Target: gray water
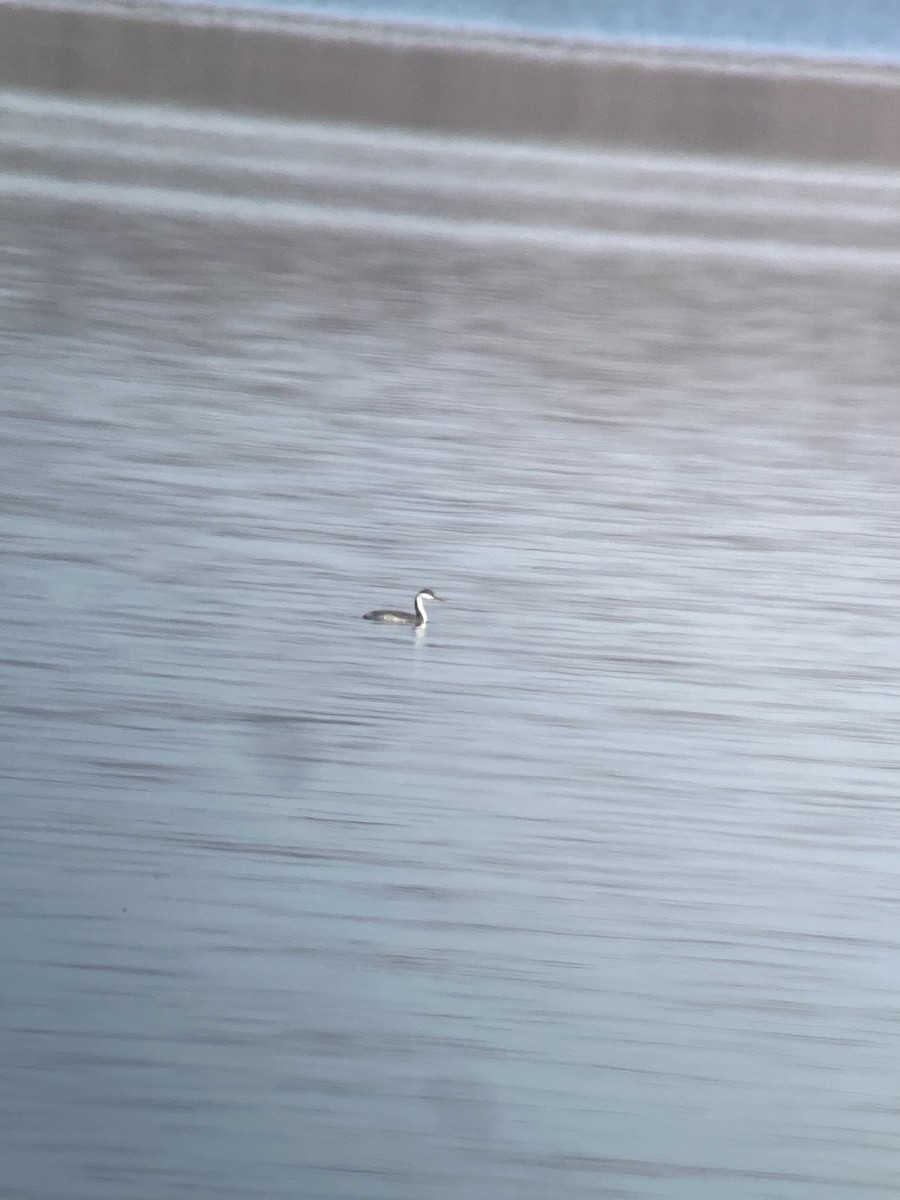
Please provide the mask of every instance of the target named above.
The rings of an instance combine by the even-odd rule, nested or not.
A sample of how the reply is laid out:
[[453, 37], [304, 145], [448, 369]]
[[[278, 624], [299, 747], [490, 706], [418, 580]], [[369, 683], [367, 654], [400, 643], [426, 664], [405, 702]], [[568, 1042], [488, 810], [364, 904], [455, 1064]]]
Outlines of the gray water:
[[[0, 1143], [3, 1200], [583, 1198], [813, 1200], [894, 1196], [900, 1179], [897, 668], [900, 289], [895, 176], [553, 151], [10, 97], [3, 98], [2, 259], [3, 723]], [[446, 595], [423, 636], [360, 621], [368, 607], [407, 605], [422, 585]]]

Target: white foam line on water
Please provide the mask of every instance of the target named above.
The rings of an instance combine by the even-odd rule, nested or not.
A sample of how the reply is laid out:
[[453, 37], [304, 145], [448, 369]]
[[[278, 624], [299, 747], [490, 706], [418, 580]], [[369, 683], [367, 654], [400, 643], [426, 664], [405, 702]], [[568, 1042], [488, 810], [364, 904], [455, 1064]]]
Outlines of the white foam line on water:
[[544, 162], [555, 167], [642, 170], [706, 178], [711, 176], [756, 182], [783, 182], [846, 186], [889, 191], [892, 201], [900, 188], [900, 172], [886, 168], [787, 161], [617, 150], [604, 146], [562, 145], [533, 141], [511, 141], [433, 131], [371, 128], [348, 124], [251, 116], [229, 112], [120, 102], [110, 103], [9, 90], [0, 92], [0, 111], [17, 116], [70, 122], [74, 119], [129, 136], [142, 129], [155, 136], [164, 131], [259, 138], [298, 145], [313, 144], [405, 151], [427, 150], [430, 155], [448, 154], [495, 166], [498, 162], [509, 164]]
[[444, 241], [469, 245], [534, 247], [579, 254], [633, 253], [760, 263], [787, 270], [832, 268], [884, 273], [900, 272], [900, 252], [818, 244], [810, 245], [774, 240], [745, 240], [659, 234], [634, 234], [580, 229], [563, 225], [539, 225], [489, 220], [456, 220], [425, 215], [408, 215], [363, 208], [255, 199], [187, 190], [69, 181], [40, 176], [0, 173], [0, 198], [83, 205], [108, 210], [192, 219], [213, 218], [219, 221], [308, 230]]
[[[99, 157], [114, 163], [198, 172], [229, 172], [253, 177], [261, 184], [266, 178], [301, 186], [305, 184], [350, 187], [386, 187], [459, 197], [487, 198], [496, 202], [520, 199], [543, 202], [603, 204], [655, 211], [738, 217], [764, 216], [773, 219], [833, 220], [849, 225], [888, 225], [900, 228], [900, 208], [894, 203], [801, 200], [782, 196], [753, 196], [726, 197], [718, 192], [686, 190], [663, 177], [655, 186], [640, 185], [631, 189], [622, 181], [607, 187], [573, 177], [535, 181], [528, 179], [474, 176], [444, 166], [415, 168], [397, 167], [385, 162], [377, 168], [358, 165], [294, 163], [269, 155], [249, 155], [208, 148], [201, 158], [195, 149], [119, 142], [114, 147], [102, 138], [65, 137], [65, 156]], [[0, 129], [0, 151], [5, 147], [58, 158], [61, 144], [59, 135], [39, 134], [6, 137]]]

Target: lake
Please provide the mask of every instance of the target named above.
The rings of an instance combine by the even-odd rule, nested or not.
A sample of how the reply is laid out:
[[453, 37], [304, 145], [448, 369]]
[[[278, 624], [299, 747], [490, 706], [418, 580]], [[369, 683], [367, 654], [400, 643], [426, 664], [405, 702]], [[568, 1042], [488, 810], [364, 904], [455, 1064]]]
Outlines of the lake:
[[[900, 831], [897, 797], [900, 275], [896, 173], [578, 151], [5, 94], [0, 255], [4, 619], [3, 971], [0, 998], [3, 1194], [16, 1200], [155, 1200], [159, 1197], [356, 1200], [582, 1200], [867, 1200], [895, 1195], [900, 1159], [897, 1113]], [[373, 606], [407, 607], [425, 585], [444, 595], [423, 636], [359, 620]]]

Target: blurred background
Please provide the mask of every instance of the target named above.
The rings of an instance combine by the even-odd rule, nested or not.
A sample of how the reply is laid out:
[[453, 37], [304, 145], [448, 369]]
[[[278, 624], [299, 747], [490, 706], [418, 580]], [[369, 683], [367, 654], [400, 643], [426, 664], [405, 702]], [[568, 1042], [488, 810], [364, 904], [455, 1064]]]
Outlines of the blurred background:
[[[897, 735], [900, 465], [900, 20], [890, 5], [495, 3], [221, 6], [0, 2], [0, 407], [2, 736], [0, 814], [0, 1195], [5, 1200], [548, 1200], [872, 1200], [895, 1195], [900, 1175]], [[424, 634], [360, 621], [371, 607], [409, 608], [423, 586], [442, 594]]]

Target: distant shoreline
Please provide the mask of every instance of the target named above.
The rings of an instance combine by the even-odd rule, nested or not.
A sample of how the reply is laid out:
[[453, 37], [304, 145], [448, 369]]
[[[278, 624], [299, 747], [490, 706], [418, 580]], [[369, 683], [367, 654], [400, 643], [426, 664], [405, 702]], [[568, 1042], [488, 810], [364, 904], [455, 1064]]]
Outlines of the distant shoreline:
[[846, 58], [622, 43], [326, 17], [309, 13], [109, 0], [0, 2], [0, 86], [142, 102], [168, 103], [267, 115], [479, 136], [688, 153], [900, 167], [900, 64]]

